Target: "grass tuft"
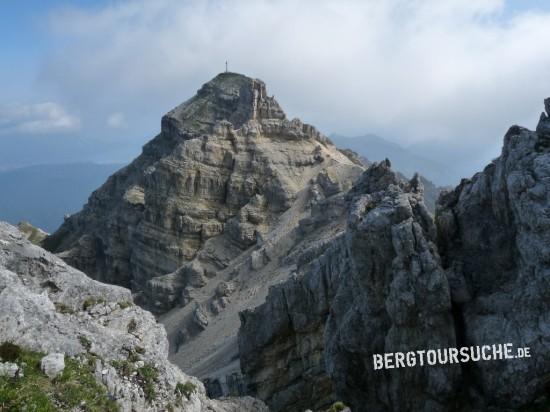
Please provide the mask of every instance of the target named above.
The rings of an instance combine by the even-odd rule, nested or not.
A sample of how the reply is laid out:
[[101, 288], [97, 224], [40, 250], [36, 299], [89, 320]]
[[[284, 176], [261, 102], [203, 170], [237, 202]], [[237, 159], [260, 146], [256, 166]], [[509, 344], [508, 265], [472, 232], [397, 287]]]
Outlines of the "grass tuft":
[[189, 399], [192, 393], [196, 391], [196, 385], [189, 381], [184, 384], [180, 382], [177, 383], [175, 390], [176, 395], [179, 395], [180, 397], [184, 396], [188, 399]]
[[334, 402], [328, 411], [329, 412], [339, 412], [344, 410], [345, 408], [346, 410], [346, 406], [343, 402], [339, 401], [336, 401], [338, 402]]
[[89, 297], [83, 303], [82, 308], [85, 312], [86, 311], [96, 305], [100, 304], [105, 303], [105, 299], [101, 298]]
[[118, 302], [118, 306], [122, 309], [124, 310], [125, 309], [133, 306], [134, 304], [132, 302], [128, 301], [120, 301], [122, 302]]
[[92, 344], [90, 340], [84, 336], [83, 335], [79, 335], [78, 338], [80, 343], [85, 350], [88, 351], [91, 349]]
[[138, 374], [138, 382], [142, 388], [144, 392], [146, 400], [150, 401], [150, 402], [156, 399], [156, 394], [154, 382], [158, 377], [159, 372], [157, 368], [150, 364], [146, 364], [137, 370]]
[[135, 319], [132, 318], [129, 322], [127, 326], [127, 329], [128, 333], [132, 333], [136, 331], [137, 327], [137, 323]]
[[56, 311], [63, 314], [74, 314], [74, 309], [69, 306], [65, 304], [60, 302], [56, 302], [55, 305]]

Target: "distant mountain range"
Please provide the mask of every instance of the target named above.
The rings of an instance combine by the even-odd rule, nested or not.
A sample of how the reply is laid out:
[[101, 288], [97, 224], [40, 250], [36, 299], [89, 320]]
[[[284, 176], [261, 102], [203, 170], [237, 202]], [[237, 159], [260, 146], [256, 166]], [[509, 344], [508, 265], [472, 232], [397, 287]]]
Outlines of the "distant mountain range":
[[365, 157], [370, 161], [380, 161], [388, 158], [391, 162], [394, 168], [410, 178], [417, 172], [437, 185], [443, 186], [455, 183], [453, 176], [456, 174], [446, 165], [433, 160], [428, 159], [417, 154], [392, 142], [373, 134], [355, 137], [348, 137], [336, 134], [329, 136], [337, 147], [350, 149]]
[[92, 191], [96, 189], [113, 173], [123, 165], [119, 164], [72, 163], [68, 164], [61, 164], [39, 165], [0, 171], [0, 219], [16, 225], [19, 221], [27, 221], [37, 227], [52, 233], [63, 221], [64, 215], [76, 212], [81, 209]]

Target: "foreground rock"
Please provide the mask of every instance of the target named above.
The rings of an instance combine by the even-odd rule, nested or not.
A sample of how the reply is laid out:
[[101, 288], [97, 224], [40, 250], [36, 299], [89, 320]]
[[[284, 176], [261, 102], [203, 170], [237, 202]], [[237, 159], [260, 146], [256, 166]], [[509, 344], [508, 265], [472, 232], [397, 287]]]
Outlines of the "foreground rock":
[[[322, 406], [329, 399], [341, 399], [355, 411], [458, 411], [467, 410], [488, 411], [546, 410], [550, 405], [548, 394], [548, 374], [550, 370], [550, 245], [550, 121], [544, 113], [535, 133], [514, 125], [505, 137], [501, 156], [471, 179], [464, 179], [456, 189], [440, 197], [435, 226], [422, 201], [420, 179], [414, 178], [407, 184], [400, 182], [385, 161], [368, 169], [347, 196], [348, 224], [345, 233], [335, 236], [328, 247], [302, 265], [288, 281], [271, 289], [263, 306], [242, 313], [239, 341], [242, 368], [249, 392], [263, 398], [276, 411], [295, 411]], [[491, 344], [512, 343], [514, 348], [530, 347], [531, 358], [499, 360], [396, 369], [374, 370], [372, 354]], [[546, 100], [546, 110], [550, 113], [550, 100]]]
[[10, 362], [0, 362], [0, 377], [16, 378], [19, 377], [20, 367], [16, 363]]
[[[167, 360], [168, 344], [163, 327], [157, 323], [151, 314], [134, 305], [129, 290], [120, 287], [106, 285], [90, 279], [82, 273], [70, 267], [61, 260], [27, 241], [22, 233], [10, 225], [0, 222], [0, 339], [4, 342], [9, 342], [26, 350], [51, 354], [42, 359], [42, 370], [53, 379], [62, 372], [66, 358], [82, 362], [93, 362], [96, 379], [117, 402], [122, 411], [156, 411], [169, 409], [183, 411], [261, 411], [266, 410], [261, 403], [252, 399], [236, 399], [225, 401], [212, 401], [205, 396], [204, 387], [197, 379], [186, 375]], [[186, 396], [182, 396], [180, 388], [187, 388]]]
[[56, 378], [64, 370], [65, 366], [64, 357], [66, 356], [62, 353], [52, 353], [43, 357], [41, 360], [41, 370], [51, 379]]

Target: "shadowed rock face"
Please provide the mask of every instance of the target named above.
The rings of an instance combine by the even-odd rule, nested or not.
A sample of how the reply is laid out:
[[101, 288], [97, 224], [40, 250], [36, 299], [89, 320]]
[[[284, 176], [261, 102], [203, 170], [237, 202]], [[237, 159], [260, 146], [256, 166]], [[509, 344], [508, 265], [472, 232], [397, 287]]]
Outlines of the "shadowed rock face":
[[[407, 370], [373, 371], [372, 353], [405, 351], [409, 348], [454, 347], [455, 334], [451, 312], [450, 290], [434, 244], [436, 231], [432, 219], [423, 203], [418, 178], [406, 183], [390, 169], [388, 161], [370, 167], [347, 195], [348, 227], [345, 233], [335, 237], [330, 247], [321, 255], [302, 268], [294, 278], [279, 286], [272, 288], [264, 305], [240, 315], [242, 323], [239, 339], [242, 369], [249, 382], [250, 391], [263, 398], [274, 411], [298, 411], [308, 407], [322, 407], [332, 399], [344, 399], [355, 410], [421, 410], [428, 398], [430, 410], [443, 410], [454, 401], [461, 370], [457, 365], [444, 371], [428, 368], [411, 368]], [[280, 369], [276, 359], [290, 360], [287, 369]]]
[[[356, 411], [374, 411], [521, 410], [549, 404], [548, 389], [550, 365], [550, 266], [550, 121], [544, 113], [535, 133], [514, 125], [506, 135], [501, 156], [471, 179], [464, 179], [458, 187], [440, 197], [434, 223], [423, 204], [419, 178], [403, 184], [390, 169], [387, 162], [376, 164], [367, 170], [347, 195], [348, 228], [289, 280], [271, 289], [263, 306], [242, 313], [239, 340], [241, 366], [251, 393], [260, 396], [276, 411], [296, 411], [341, 399]], [[515, 348], [525, 346], [531, 348], [532, 358], [374, 371], [372, 355], [377, 353], [490, 344], [512, 343]]]
[[[501, 156], [470, 179], [464, 179], [456, 189], [440, 198], [437, 216], [440, 251], [451, 285], [453, 300], [460, 310], [463, 326], [458, 340], [467, 345], [481, 345], [496, 342], [511, 342], [516, 347], [530, 347], [532, 358], [503, 362], [482, 362], [469, 365], [468, 373], [477, 386], [475, 394], [488, 404], [517, 408], [534, 400], [548, 391], [550, 365], [550, 122], [544, 113], [535, 133], [514, 125], [506, 134]], [[546, 99], [546, 111], [550, 109], [550, 100]]]
[[423, 202], [418, 179], [414, 179], [407, 185], [400, 184], [384, 162], [368, 170], [349, 194], [350, 200], [346, 246], [350, 262], [350, 270], [344, 273], [338, 285], [325, 328], [325, 356], [327, 371], [335, 387], [335, 392], [350, 403], [357, 410], [367, 409], [372, 411], [397, 410], [448, 410], [454, 402], [461, 373], [458, 365], [441, 368], [412, 368], [377, 371], [373, 370], [372, 353], [405, 352], [413, 348], [442, 348], [454, 346], [455, 339], [448, 282], [441, 267], [435, 243], [435, 226]]

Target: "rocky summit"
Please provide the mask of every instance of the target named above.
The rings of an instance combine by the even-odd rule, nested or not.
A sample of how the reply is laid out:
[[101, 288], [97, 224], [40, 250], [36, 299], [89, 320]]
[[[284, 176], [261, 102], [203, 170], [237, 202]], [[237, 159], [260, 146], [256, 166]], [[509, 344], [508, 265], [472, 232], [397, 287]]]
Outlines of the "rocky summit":
[[57, 232], [46, 239], [45, 247], [95, 279], [131, 288], [140, 304], [158, 314], [168, 332], [171, 343], [171, 359], [186, 371], [208, 380], [210, 389], [217, 394], [242, 392], [237, 341], [240, 311], [262, 303], [270, 285], [288, 279], [299, 255], [314, 255], [325, 248], [334, 234], [344, 229], [344, 194], [364, 169], [360, 160], [350, 152], [341, 152], [315, 128], [296, 119], [289, 120], [275, 99], [269, 96], [263, 81], [232, 73], [222, 73], [201, 87], [195, 96], [165, 115], [161, 121], [161, 133], [145, 146], [141, 155], [128, 166], [111, 176], [103, 186], [93, 193], [82, 211], [68, 218]]
[[[162, 120], [161, 133], [145, 146], [142, 154], [128, 166], [113, 175], [101, 188], [94, 192], [81, 212], [69, 217], [57, 232], [48, 238], [44, 245], [61, 256], [64, 260], [95, 278], [128, 287], [134, 291], [152, 294], [152, 307], [162, 312], [167, 310], [180, 299], [179, 293], [187, 286], [200, 287], [224, 268], [242, 251], [265, 242], [265, 237], [281, 215], [294, 204], [303, 190], [324, 170], [327, 175], [352, 174], [358, 167], [314, 128], [297, 119], [289, 120], [274, 98], [268, 96], [264, 82], [233, 73], [222, 73], [202, 87], [193, 98], [167, 113]], [[174, 290], [167, 301], [164, 288], [170, 285]], [[163, 289], [157, 302], [155, 294], [158, 288]], [[337, 178], [336, 186], [346, 180]]]
[[[167, 331], [170, 344], [169, 358], [187, 373], [201, 378], [210, 396], [250, 395], [265, 402], [272, 411], [343, 410], [345, 402], [354, 411], [491, 411], [544, 410], [549, 404], [548, 379], [550, 368], [549, 270], [550, 99], [535, 132], [514, 125], [505, 137], [501, 156], [479, 173], [438, 197], [434, 217], [424, 199], [434, 197], [434, 186], [418, 175], [409, 180], [392, 170], [390, 160], [368, 164], [352, 151], [340, 150], [311, 125], [289, 119], [262, 81], [233, 73], [222, 73], [203, 86], [194, 97], [163, 116], [160, 134], [144, 146], [142, 154], [93, 193], [82, 211], [67, 218], [61, 228], [41, 242], [46, 248], [96, 280], [130, 288], [138, 304], [154, 312]], [[530, 349], [530, 358], [423, 366], [374, 369], [372, 355], [379, 354], [509, 343]], [[123, 317], [115, 297], [98, 316]], [[240, 410], [262, 408], [260, 400], [236, 398], [230, 402], [250, 402]], [[104, 285], [111, 292], [130, 297], [128, 290]], [[154, 320], [146, 313], [143, 318], [155, 331]], [[212, 402], [199, 390], [199, 402]], [[87, 280], [92, 291], [100, 284]]]

